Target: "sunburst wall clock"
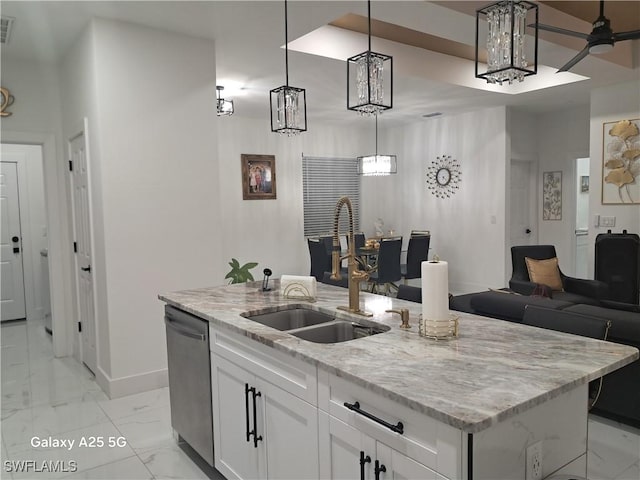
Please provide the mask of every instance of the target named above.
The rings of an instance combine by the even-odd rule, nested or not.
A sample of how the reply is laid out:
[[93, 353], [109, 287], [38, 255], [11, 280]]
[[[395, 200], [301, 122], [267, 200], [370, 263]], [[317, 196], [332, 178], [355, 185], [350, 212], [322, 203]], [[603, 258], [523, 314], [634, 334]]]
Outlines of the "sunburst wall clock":
[[427, 185], [432, 194], [442, 199], [451, 197], [458, 190], [461, 179], [461, 168], [459, 162], [448, 155], [443, 155], [438, 157], [435, 161], [432, 161], [427, 170]]

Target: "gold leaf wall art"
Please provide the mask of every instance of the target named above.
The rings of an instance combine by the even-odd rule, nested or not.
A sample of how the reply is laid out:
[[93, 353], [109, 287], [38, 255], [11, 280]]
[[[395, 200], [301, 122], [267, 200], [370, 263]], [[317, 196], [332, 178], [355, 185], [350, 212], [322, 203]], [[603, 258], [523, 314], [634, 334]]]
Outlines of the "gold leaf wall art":
[[603, 149], [602, 204], [640, 204], [640, 119], [634, 119], [603, 123]]

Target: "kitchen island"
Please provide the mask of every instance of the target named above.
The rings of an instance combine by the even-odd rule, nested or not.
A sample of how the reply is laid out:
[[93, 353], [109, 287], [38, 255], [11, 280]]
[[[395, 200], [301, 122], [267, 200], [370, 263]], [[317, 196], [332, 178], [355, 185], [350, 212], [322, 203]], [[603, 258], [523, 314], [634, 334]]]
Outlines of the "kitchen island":
[[[427, 340], [416, 333], [421, 305], [378, 295], [362, 294], [362, 307], [374, 315], [367, 319], [336, 309], [349, 301], [346, 289], [319, 284], [315, 303], [282, 299], [278, 288], [263, 293], [258, 282], [169, 293], [158, 296], [163, 302], [208, 321], [210, 330], [215, 465], [226, 477], [301, 478], [391, 478], [396, 474], [409, 478], [515, 479], [542, 478], [559, 473], [585, 476], [587, 435], [587, 383], [638, 359], [636, 348], [467, 314], [459, 314], [459, 338], [442, 341]], [[340, 319], [390, 327], [386, 332], [340, 343], [313, 343], [245, 318], [249, 315], [280, 310], [295, 306], [323, 312]], [[401, 330], [399, 316], [385, 311], [408, 307], [413, 328]], [[241, 430], [236, 441], [246, 443], [246, 451], [234, 454], [240, 445], [224, 445], [235, 437], [230, 430], [235, 422]], [[279, 433], [278, 426], [292, 419], [287, 430]], [[238, 389], [238, 398], [227, 398], [233, 389]]]

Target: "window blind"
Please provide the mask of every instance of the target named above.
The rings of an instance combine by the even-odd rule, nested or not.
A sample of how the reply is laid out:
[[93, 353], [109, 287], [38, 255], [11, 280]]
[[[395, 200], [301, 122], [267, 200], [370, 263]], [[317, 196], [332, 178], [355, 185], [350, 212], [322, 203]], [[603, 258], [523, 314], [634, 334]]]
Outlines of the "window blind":
[[[352, 202], [354, 221], [354, 231], [360, 231], [360, 177], [357, 172], [357, 160], [353, 158], [302, 157], [303, 179], [304, 233], [306, 237], [331, 234], [333, 227], [333, 218], [335, 206], [339, 198], [343, 196], [348, 196]], [[340, 234], [348, 232], [348, 216], [347, 209], [343, 208], [340, 215]]]

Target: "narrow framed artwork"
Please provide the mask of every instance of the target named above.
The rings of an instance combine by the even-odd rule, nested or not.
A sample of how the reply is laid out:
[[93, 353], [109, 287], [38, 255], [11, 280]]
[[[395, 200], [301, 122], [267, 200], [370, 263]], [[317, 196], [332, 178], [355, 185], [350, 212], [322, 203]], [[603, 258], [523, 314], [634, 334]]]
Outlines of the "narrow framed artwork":
[[275, 155], [241, 154], [242, 187], [244, 200], [253, 200], [276, 199], [276, 168]]
[[562, 171], [555, 171], [553, 172], [543, 172], [543, 220], [562, 220]]
[[626, 205], [640, 204], [640, 119], [633, 119], [603, 123], [603, 146], [602, 195], [601, 200], [603, 205], [607, 204]]
[[589, 176], [587, 175], [582, 175], [584, 176], [580, 176], [580, 192], [585, 193], [589, 192]]

